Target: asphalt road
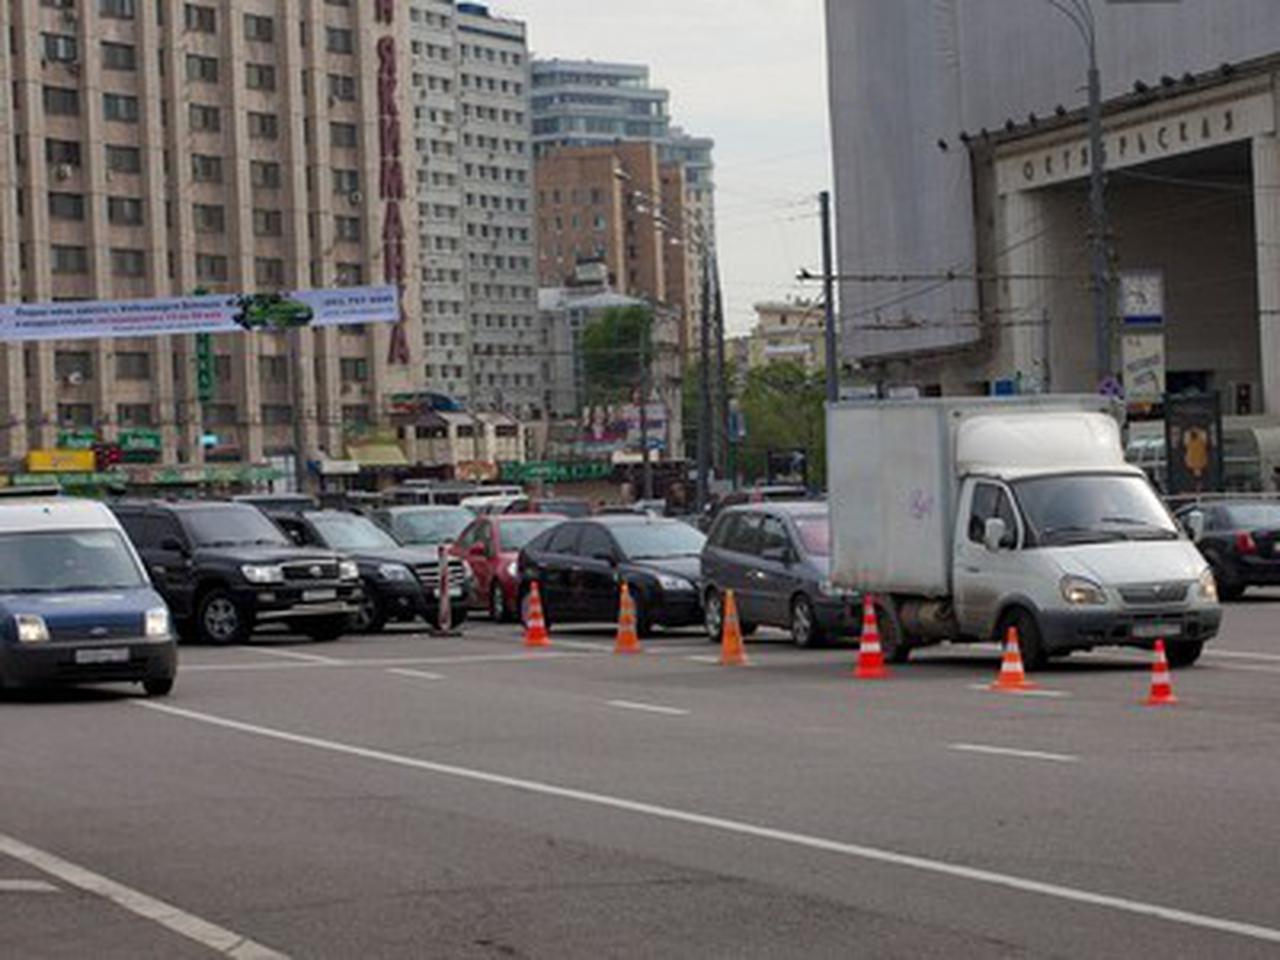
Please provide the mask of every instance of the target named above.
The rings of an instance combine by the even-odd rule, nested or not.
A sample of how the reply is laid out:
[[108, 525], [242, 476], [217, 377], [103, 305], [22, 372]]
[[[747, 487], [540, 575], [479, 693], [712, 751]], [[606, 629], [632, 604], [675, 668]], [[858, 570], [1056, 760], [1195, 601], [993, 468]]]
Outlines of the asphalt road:
[[748, 669], [716, 666], [713, 647], [693, 632], [653, 638], [642, 656], [615, 657], [607, 631], [563, 631], [548, 651], [524, 651], [515, 628], [473, 621], [459, 638], [434, 638], [406, 628], [321, 645], [271, 636], [239, 649], [185, 648], [174, 695], [149, 701], [123, 687], [16, 698], [0, 704], [0, 924], [7, 957], [429, 957], [1280, 956], [1280, 834], [1275, 825], [1280, 758], [1280, 594], [1231, 606], [1222, 636], [1197, 668], [1175, 673], [1176, 709], [1146, 709], [1147, 657], [1127, 652], [1075, 657], [1039, 676], [1044, 696], [1013, 696], [986, 691], [999, 662], [993, 647], [929, 650], [884, 683], [851, 679], [852, 650], [797, 651], [778, 639], [750, 643]]

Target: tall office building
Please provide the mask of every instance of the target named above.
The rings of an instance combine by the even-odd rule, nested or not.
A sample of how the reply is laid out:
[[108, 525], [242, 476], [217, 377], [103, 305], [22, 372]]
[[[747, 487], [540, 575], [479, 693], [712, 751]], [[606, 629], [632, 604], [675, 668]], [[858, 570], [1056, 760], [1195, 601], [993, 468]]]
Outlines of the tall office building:
[[525, 24], [494, 16], [484, 5], [443, 0], [414, 0], [409, 10], [413, 76], [414, 127], [421, 240], [422, 309], [425, 322], [425, 380], [428, 388], [479, 410], [503, 410], [535, 418], [544, 416], [549, 396], [547, 347], [538, 323], [533, 230], [533, 183], [529, 96], [529, 67]]
[[406, 309], [404, 326], [379, 325], [213, 337], [213, 397], [201, 403], [195, 373], [196, 347], [192, 336], [0, 345], [0, 449], [11, 463], [33, 448], [53, 448], [65, 432], [127, 442], [145, 459], [170, 465], [223, 461], [243, 465], [274, 457], [293, 463], [347, 456], [347, 443], [389, 427], [387, 396], [419, 385], [422, 370], [415, 213], [401, 177], [401, 117], [409, 111], [407, 11], [396, 2], [337, 3], [320, 0], [209, 0], [183, 3], [130, 0], [12, 0], [0, 6], [0, 166], [0, 296], [9, 301], [142, 298], [194, 292], [260, 291], [399, 281]]

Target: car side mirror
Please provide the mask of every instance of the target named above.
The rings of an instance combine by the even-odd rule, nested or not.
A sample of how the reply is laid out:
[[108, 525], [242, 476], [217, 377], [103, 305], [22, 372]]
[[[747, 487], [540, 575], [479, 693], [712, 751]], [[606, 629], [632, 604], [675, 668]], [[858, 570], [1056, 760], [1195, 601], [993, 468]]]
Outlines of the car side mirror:
[[177, 553], [185, 556], [189, 553], [186, 545], [176, 537], [171, 536], [163, 538], [158, 547], [163, 551], [171, 553]]
[[1187, 514], [1185, 522], [1186, 528], [1193, 541], [1198, 541], [1204, 536], [1206, 521], [1205, 515], [1202, 511], [1196, 510]]
[[1004, 548], [1003, 543], [1008, 532], [1004, 519], [996, 517], [985, 520], [983, 534], [983, 544], [989, 552], [998, 552]]

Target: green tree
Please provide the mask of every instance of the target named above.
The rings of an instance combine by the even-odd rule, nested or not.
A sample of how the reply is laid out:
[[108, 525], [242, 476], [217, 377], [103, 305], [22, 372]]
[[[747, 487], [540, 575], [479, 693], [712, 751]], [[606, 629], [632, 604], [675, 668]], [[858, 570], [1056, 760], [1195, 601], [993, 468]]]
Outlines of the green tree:
[[619, 402], [630, 399], [643, 380], [644, 365], [649, 355], [652, 315], [648, 306], [637, 305], [606, 310], [600, 317], [587, 325], [582, 334], [581, 347], [586, 401], [591, 404]]
[[810, 375], [800, 363], [778, 362], [748, 370], [740, 401], [747, 432], [746, 440], [739, 446], [738, 467], [748, 481], [764, 481], [767, 477], [767, 455], [770, 450], [804, 449], [807, 453], [809, 482], [819, 487], [825, 483], [826, 462], [825, 439], [825, 380], [821, 372]]

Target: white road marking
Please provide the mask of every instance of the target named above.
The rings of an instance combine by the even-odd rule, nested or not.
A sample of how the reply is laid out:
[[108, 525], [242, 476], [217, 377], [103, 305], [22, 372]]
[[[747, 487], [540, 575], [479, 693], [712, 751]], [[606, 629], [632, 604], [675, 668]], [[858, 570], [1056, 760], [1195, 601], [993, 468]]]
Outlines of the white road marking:
[[1038, 751], [999, 747], [966, 743], [954, 743], [949, 745], [949, 749], [965, 752], [1029, 759], [1042, 760], [1061, 763], [1073, 763], [1078, 762], [1079, 756]]
[[1280, 665], [1272, 666], [1257, 664], [1225, 663], [1223, 664], [1214, 664], [1212, 669], [1234, 672], [1245, 672], [1268, 673], [1273, 674], [1280, 673]]
[[354, 757], [558, 799], [562, 799], [683, 824], [961, 879], [1085, 905], [1095, 906], [1239, 936], [1280, 944], [1280, 929], [1198, 913], [1104, 893], [1002, 873], [931, 858], [795, 832], [625, 798], [422, 759], [276, 729], [148, 701], [136, 700], [129, 702], [149, 710], [247, 734]]
[[1002, 691], [995, 691], [987, 684], [972, 684], [967, 687], [971, 690], [986, 692], [998, 692], [1004, 695], [1008, 695], [1028, 697], [1057, 698], [1068, 698], [1072, 695], [1067, 691], [1047, 689], [1037, 689]]
[[1280, 662], [1280, 654], [1271, 654], [1213, 648], [1204, 650], [1203, 656], [1210, 657], [1251, 659]]
[[443, 674], [428, 672], [405, 668], [391, 668], [386, 672], [397, 676], [434, 681], [446, 679]]
[[531, 653], [459, 655], [455, 656], [349, 659], [332, 658], [325, 662], [310, 661], [306, 662], [207, 664], [182, 664], [182, 671], [212, 672], [310, 668], [381, 668], [422, 665], [440, 665], [497, 662], [532, 662], [553, 659], [578, 658], [598, 655], [593, 653], [544, 651]]
[[686, 659], [693, 662], [708, 664], [719, 664], [720, 660], [718, 656], [714, 655], [697, 655], [695, 656], [688, 656]]
[[58, 893], [57, 887], [45, 881], [17, 879], [18, 880], [0, 880], [0, 893]]
[[608, 700], [607, 704], [616, 708], [674, 716], [686, 716], [690, 714], [689, 710], [675, 708], [626, 700]]
[[0, 834], [0, 853], [21, 861], [70, 885], [99, 896], [134, 914], [149, 920], [223, 955], [241, 960], [288, 960], [285, 955], [247, 938], [124, 885], [4, 834]]
[[341, 661], [333, 657], [291, 650], [268, 647], [256, 646], [249, 648], [255, 653], [308, 663], [327, 665], [337, 664]]

